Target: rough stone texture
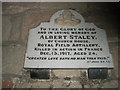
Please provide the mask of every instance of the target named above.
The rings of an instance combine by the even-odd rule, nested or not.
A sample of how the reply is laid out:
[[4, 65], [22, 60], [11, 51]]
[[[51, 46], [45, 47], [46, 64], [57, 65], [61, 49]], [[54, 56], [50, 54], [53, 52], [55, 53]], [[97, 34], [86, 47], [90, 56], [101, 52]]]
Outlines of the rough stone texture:
[[21, 78], [15, 77], [13, 79], [12, 77], [13, 83], [13, 88], [15, 88], [18, 83], [19, 83], [20, 79]]
[[31, 88], [32, 84], [31, 86], [31, 83], [25, 82], [23, 83], [21, 83], [14, 88]]
[[3, 37], [2, 41], [19, 41], [20, 39], [21, 32], [22, 28], [22, 15], [4, 15], [2, 21], [2, 39]]
[[118, 81], [116, 80], [112, 80], [112, 81], [104, 83], [102, 87], [103, 88], [118, 88]]
[[[120, 79], [120, 59], [118, 59], [118, 65], [119, 63], [118, 68], [118, 73]], [[118, 47], [118, 52], [120, 52], [120, 43]], [[120, 58], [120, 56], [116, 56], [119, 58]], [[119, 79], [119, 81], [120, 81], [120, 80]], [[119, 86], [120, 86], [120, 85], [119, 84]]]
[[0, 89], [2, 89], [2, 78], [0, 78]]
[[[108, 40], [108, 42], [117, 42], [118, 40], [118, 29], [117, 25], [118, 23], [117, 22], [111, 19], [108, 18], [112, 18], [112, 16], [108, 16], [109, 15], [105, 13], [105, 14], [101, 12], [101, 13], [96, 11], [94, 12], [84, 13], [83, 16], [86, 21], [86, 22], [93, 23], [99, 28], [104, 29], [106, 32]], [[117, 23], [117, 24], [113, 25], [112, 26], [113, 22], [116, 23]], [[108, 17], [107, 19], [106, 17], [107, 15]]]
[[16, 84], [14, 88], [50, 88], [51, 82], [49, 81], [47, 81], [43, 80], [45, 81], [33, 80], [29, 80], [27, 81], [24, 79], [21, 80], [21, 78]]
[[82, 88], [82, 86], [79, 81], [71, 81], [69, 88]]
[[109, 43], [110, 51], [112, 55], [113, 59], [114, 67], [113, 71], [115, 72], [113, 73], [111, 74], [115, 74], [116, 77], [118, 77], [118, 70], [119, 72], [118, 67], [118, 43], [116, 42], [112, 43]]
[[11, 20], [11, 16], [2, 16], [2, 40], [5, 41], [9, 40], [11, 30], [12, 26]]
[[[117, 19], [118, 17], [114, 15], [118, 15], [117, 14], [113, 12], [109, 13], [112, 7], [109, 8], [108, 3], [57, 3], [24, 3], [26, 2], [21, 3], [17, 2], [17, 3], [10, 2], [8, 3], [3, 3], [3, 18], [2, 23], [3, 33], [2, 31], [3, 39], [3, 43], [5, 42], [9, 42], [12, 44], [8, 46], [3, 45], [3, 73], [4, 77], [14, 77], [13, 79], [14, 87], [17, 88], [32, 88], [36, 87], [40, 88], [43, 87], [47, 88], [47, 87], [51, 89], [52, 88], [95, 88], [114, 88], [118, 87], [117, 79], [118, 75], [118, 61], [119, 63], [118, 56], [118, 46], [117, 44], [118, 40], [118, 36], [119, 24]], [[37, 26], [42, 22], [47, 22], [49, 21], [51, 16], [57, 11], [63, 9], [67, 9], [70, 8], [74, 9], [80, 13], [82, 14], [86, 21], [87, 22], [91, 22], [93, 23], [100, 28], [105, 29], [107, 34], [110, 50], [112, 54], [115, 67], [110, 73], [108, 78], [103, 80], [94, 80], [88, 79], [86, 70], [72, 69], [68, 70], [64, 69], [59, 69], [52, 70], [53, 74], [51, 76], [53, 77], [49, 80], [51, 81], [43, 80], [32, 80], [29, 75], [30, 75], [28, 71], [23, 69], [25, 50], [26, 52], [26, 46], [24, 46], [18, 45], [17, 41], [21, 38], [23, 39], [21, 40], [26, 42], [28, 36], [28, 32], [30, 28], [33, 28]], [[116, 12], [120, 10], [115, 10]], [[23, 33], [19, 33], [19, 30], [21, 32]], [[21, 22], [23, 25], [22, 27]], [[117, 5], [114, 6], [117, 7]]]
[[22, 13], [30, 9], [38, 8], [40, 5], [40, 3], [38, 2], [3, 2], [3, 6], [2, 4], [3, 8], [2, 6], [3, 12], [3, 14], [11, 14]]
[[[94, 11], [108, 11], [110, 9], [109, 7], [110, 7], [110, 6], [112, 3], [104, 3], [104, 2], [101, 2], [99, 3], [99, 2], [93, 2], [91, 3], [91, 2], [89, 2], [87, 3], [87, 8], [89, 8], [89, 11], [93, 11], [94, 10]], [[109, 9], [108, 8], [109, 8]]]
[[70, 84], [69, 80], [68, 82], [63, 81], [65, 80], [60, 79], [58, 80], [53, 80], [53, 88], [67, 88], [68, 87], [69, 89], [69, 82]]
[[28, 30], [32, 28], [34, 28], [42, 22], [48, 22], [49, 21], [51, 16], [52, 16], [53, 12], [54, 14], [56, 10], [42, 10], [38, 9], [40, 10], [35, 10], [29, 11], [25, 13], [24, 22], [24, 24], [22, 34], [22, 38], [23, 42], [25, 40], [27, 40], [28, 34]]
[[76, 69], [70, 70], [72, 69], [54, 69], [53, 71], [56, 77], [64, 78], [67, 77], [71, 77], [69, 78], [76, 77], [80, 77], [80, 70], [78, 69], [74, 70]]
[[3, 54], [2, 52], [3, 57], [2, 66], [3, 64], [2, 68], [3, 74], [13, 77], [12, 76], [14, 77], [16, 75], [21, 75], [22, 73], [23, 66], [24, 62], [25, 48], [24, 46], [18, 45], [11, 45], [9, 46], [5, 46], [1, 47], [3, 48]]
[[8, 88], [12, 89], [13, 87], [13, 82], [12, 78], [2, 78], [2, 88]]
[[90, 86], [88, 85], [84, 85], [84, 88], [90, 88]]
[[79, 81], [65, 80], [59, 79], [57, 80], [53, 80], [53, 88], [82, 88], [82, 87]]
[[81, 13], [86, 12], [87, 8], [87, 3], [85, 2], [71, 2], [73, 3], [69, 2], [56, 2], [52, 3], [48, 2], [46, 3], [42, 2], [41, 4], [40, 2], [40, 8], [43, 9], [72, 9], [79, 10]]
[[39, 81], [32, 83], [31, 89], [32, 88], [50, 88], [50, 81]]
[[20, 34], [22, 27], [22, 16], [18, 15], [13, 17], [14, 18], [12, 23], [13, 25], [11, 33], [10, 40], [15, 41], [19, 40], [20, 38], [20, 36], [21, 32]]
[[82, 84], [80, 83], [84, 83], [83, 79], [86, 78], [86, 70], [82, 70], [80, 71], [79, 69], [75, 70], [76, 69], [70, 70], [65, 69], [67, 70], [63, 69], [65, 70], [60, 69], [62, 70], [58, 69], [60, 70], [53, 70], [53, 71], [55, 75], [55, 77], [56, 77], [58, 78], [53, 78], [53, 88], [83, 88]]
[[14, 78], [14, 88], [50, 88], [52, 83], [52, 81], [51, 80], [37, 79], [32, 79], [30, 78], [30, 74], [27, 70], [23, 70], [22, 77], [20, 78]]

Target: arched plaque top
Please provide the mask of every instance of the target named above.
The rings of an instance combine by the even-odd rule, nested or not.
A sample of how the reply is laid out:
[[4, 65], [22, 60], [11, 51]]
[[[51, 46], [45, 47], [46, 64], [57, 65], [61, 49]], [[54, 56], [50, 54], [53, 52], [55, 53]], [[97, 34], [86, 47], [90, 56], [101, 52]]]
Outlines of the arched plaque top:
[[53, 15], [50, 20], [50, 23], [61, 25], [66, 26], [67, 25], [68, 26], [72, 26], [82, 24], [86, 23], [85, 22], [85, 21], [82, 15], [77, 12], [73, 10], [61, 10], [59, 11], [54, 14]]
[[92, 23], [86, 23], [82, 15], [73, 10], [61, 10], [57, 12], [51, 17], [51, 18], [50, 22], [44, 22], [42, 23], [38, 26], [37, 27], [30, 30], [29, 33], [27, 48], [25, 59], [24, 68], [84, 68], [82, 69], [87, 68], [85, 69], [92, 68], [113, 68], [114, 66], [113, 67], [112, 57], [110, 53], [107, 41], [107, 38], [104, 30], [99, 28]]

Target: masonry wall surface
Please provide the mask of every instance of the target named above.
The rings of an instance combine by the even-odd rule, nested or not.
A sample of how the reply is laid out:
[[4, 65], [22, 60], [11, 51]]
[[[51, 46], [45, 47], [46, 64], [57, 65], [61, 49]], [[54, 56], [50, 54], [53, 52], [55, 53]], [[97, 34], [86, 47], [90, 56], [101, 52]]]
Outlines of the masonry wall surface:
[[[2, 66], [3, 78], [3, 88], [55, 88], [117, 88], [118, 86], [118, 77], [119, 79], [118, 72], [120, 68], [119, 66], [118, 68], [118, 62], [120, 62], [118, 58], [118, 46], [119, 48], [118, 41], [118, 33], [119, 27], [118, 18], [119, 14], [118, 3], [85, 3], [87, 2], [79, 3], [73, 3], [69, 2], [63, 3], [50, 3], [26, 2], [20, 2], [22, 3], [16, 2], [17, 3], [10, 2], [6, 2], [8, 3], [2, 3], [2, 9], [3, 7], [2, 14], [2, 44], [3, 48], [2, 50], [3, 54], [2, 58], [2, 62], [3, 68]], [[71, 9], [75, 10], [81, 14], [82, 14], [86, 22], [91, 22], [98, 26], [98, 27], [106, 30], [110, 51], [112, 54], [115, 68], [109, 72], [109, 76], [107, 79], [103, 80], [91, 80], [87, 78], [87, 72], [86, 70], [78, 69], [52, 69], [50, 70], [51, 74], [51, 76], [50, 80], [34, 80], [30, 78], [29, 73], [26, 69], [23, 68], [24, 62], [24, 57], [26, 50], [27, 41], [30, 27], [31, 28], [33, 28], [37, 26], [42, 22], [49, 22], [50, 18], [53, 14], [59, 10], [63, 10], [61, 9]]]

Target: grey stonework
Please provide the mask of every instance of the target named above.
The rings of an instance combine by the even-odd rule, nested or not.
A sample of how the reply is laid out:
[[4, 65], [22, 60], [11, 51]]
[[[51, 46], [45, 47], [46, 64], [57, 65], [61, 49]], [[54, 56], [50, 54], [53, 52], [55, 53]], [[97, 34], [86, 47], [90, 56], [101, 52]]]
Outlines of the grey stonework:
[[[3, 40], [2, 56], [3, 60], [2, 61], [3, 76], [5, 77], [9, 77], [13, 79], [14, 83], [13, 87], [16, 88], [110, 88], [117, 88], [118, 86], [118, 77], [119, 79], [118, 72], [118, 44], [118, 30], [119, 30], [116, 24], [114, 24], [108, 12], [109, 8], [107, 8], [107, 4], [105, 4], [103, 8], [102, 6], [102, 2], [101, 4], [93, 3], [68, 3], [67, 5], [62, 3], [57, 4], [47, 3], [29, 3], [25, 4], [19, 3], [3, 3], [2, 25], [2, 42]], [[24, 58], [26, 50], [27, 38], [27, 37], [23, 39], [23, 36], [28, 34], [29, 23], [33, 22], [27, 19], [31, 19], [35, 22], [36, 19], [36, 23], [32, 24], [34, 28], [35, 26], [40, 24], [40, 22], [49, 21], [50, 15], [54, 14], [55, 11], [62, 9], [66, 9], [70, 8], [74, 9], [82, 14], [87, 22], [94, 22], [94, 24], [101, 28], [105, 29], [107, 33], [109, 45], [110, 47], [110, 52], [112, 53], [114, 65], [115, 65], [115, 68], [109, 72], [109, 76], [107, 79], [101, 80], [103, 79], [94, 80], [88, 79], [87, 72], [87, 70], [75, 69], [69, 69], [71, 70], [63, 69], [51, 69], [50, 72], [50, 79], [47, 80], [31, 79], [29, 75], [30, 75], [29, 70], [27, 70], [23, 68], [24, 62]], [[40, 13], [45, 13], [41, 15], [45, 15], [43, 17], [39, 17], [41, 21], [38, 20], [34, 17], [41, 16]], [[39, 12], [39, 13], [35, 13], [38, 15], [34, 15], [34, 12]], [[28, 14], [32, 13], [31, 14], [31, 15]], [[25, 25], [26, 27], [23, 26]]]

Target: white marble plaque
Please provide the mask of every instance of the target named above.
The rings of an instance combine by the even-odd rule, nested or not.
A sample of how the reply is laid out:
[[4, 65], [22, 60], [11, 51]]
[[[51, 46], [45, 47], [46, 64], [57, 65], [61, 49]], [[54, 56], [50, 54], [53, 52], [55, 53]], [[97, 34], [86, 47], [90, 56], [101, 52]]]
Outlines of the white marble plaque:
[[92, 23], [86, 23], [84, 19], [80, 14], [75, 11], [71, 10], [61, 10], [57, 12], [51, 17], [50, 22], [41, 23], [40, 25], [35, 28], [29, 30], [29, 34], [27, 46], [27, 51], [26, 51], [24, 67], [27, 68], [102, 68], [113, 68], [112, 56], [111, 55], [109, 49], [106, 35], [105, 30], [99, 28]]

